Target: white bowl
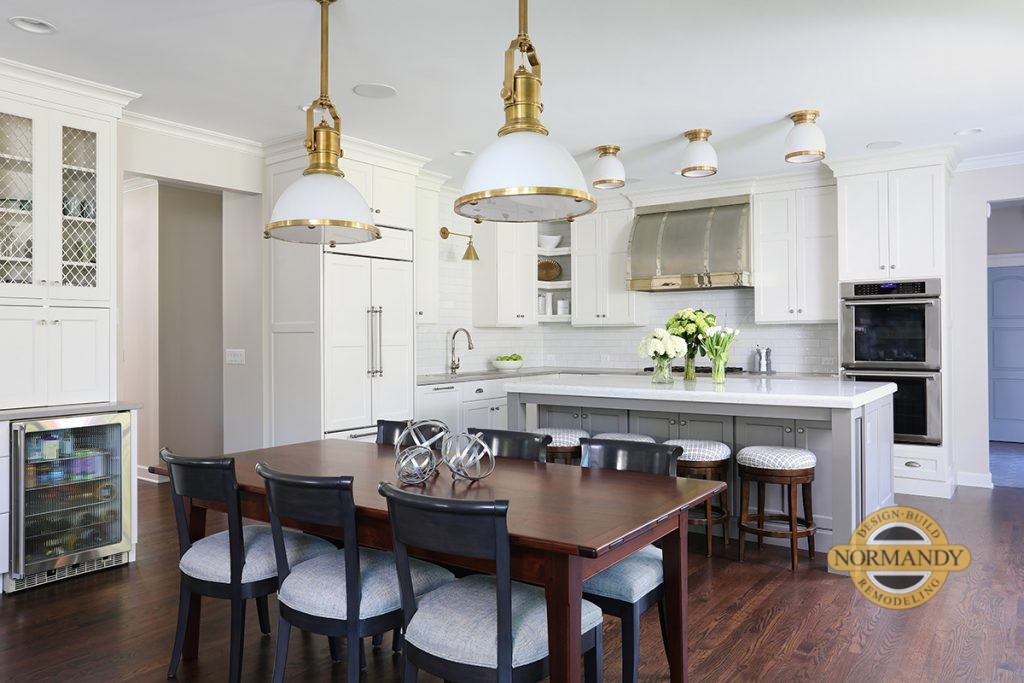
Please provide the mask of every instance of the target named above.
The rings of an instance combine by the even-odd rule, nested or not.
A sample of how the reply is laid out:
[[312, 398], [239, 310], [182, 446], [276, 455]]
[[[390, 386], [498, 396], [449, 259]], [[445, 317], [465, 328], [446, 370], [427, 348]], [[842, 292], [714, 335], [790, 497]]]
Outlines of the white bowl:
[[562, 237], [561, 235], [546, 235], [538, 234], [538, 246], [543, 249], [553, 249], [557, 247], [561, 241]]
[[521, 368], [524, 361], [520, 360], [508, 360], [500, 361], [492, 358], [491, 363], [496, 370], [503, 372], [510, 372], [515, 371]]

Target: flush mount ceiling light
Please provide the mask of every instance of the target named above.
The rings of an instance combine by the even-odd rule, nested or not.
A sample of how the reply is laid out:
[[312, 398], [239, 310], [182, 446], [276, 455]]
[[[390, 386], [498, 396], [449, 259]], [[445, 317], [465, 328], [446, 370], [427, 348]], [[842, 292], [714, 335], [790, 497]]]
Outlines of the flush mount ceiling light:
[[[306, 147], [310, 162], [301, 177], [284, 190], [274, 207], [263, 237], [293, 242], [335, 246], [339, 243], [357, 243], [381, 238], [380, 232], [373, 223], [371, 209], [355, 187], [347, 181], [339, 167], [339, 161], [343, 154], [340, 142], [340, 118], [328, 94], [328, 21], [330, 0], [315, 0], [321, 7], [320, 51], [320, 93], [306, 111]], [[318, 113], [321, 121], [314, 126], [314, 117]]]
[[[572, 155], [550, 138], [539, 117], [543, 107], [540, 97], [541, 64], [527, 32], [527, 0], [519, 0], [519, 31], [505, 52], [504, 79], [501, 91], [506, 121], [498, 132], [498, 139], [480, 153], [466, 175], [462, 196], [455, 201], [454, 212], [477, 221], [514, 222], [539, 222], [571, 219], [592, 212], [596, 207], [596, 201], [587, 191], [584, 176]], [[516, 52], [520, 53], [520, 66], [515, 68]]]
[[680, 170], [675, 174], [690, 178], [711, 176], [718, 172], [718, 160], [717, 153], [708, 140], [712, 133], [712, 130], [700, 128], [686, 131], [684, 135], [689, 141], [683, 152]]
[[591, 185], [597, 189], [616, 189], [625, 186], [625, 170], [621, 160], [616, 156], [621, 147], [614, 145], [603, 145], [595, 148], [599, 156], [594, 168], [594, 179]]
[[955, 131], [954, 135], [959, 136], [969, 136], [978, 134], [982, 133], [985, 129], [978, 127], [974, 128], [968, 128], [962, 129]]
[[865, 148], [874, 150], [883, 149], [889, 149], [897, 147], [903, 144], [899, 141], [893, 140], [882, 140], [880, 141], [874, 141], [867, 144]]
[[15, 16], [9, 18], [9, 23], [17, 29], [31, 33], [38, 34], [51, 34], [56, 32], [56, 27], [50, 23], [36, 18], [24, 16]]
[[807, 109], [794, 112], [788, 115], [794, 125], [787, 135], [785, 143], [785, 162], [801, 164], [816, 162], [825, 158], [826, 147], [824, 134], [815, 122], [820, 115], [820, 111]]
[[368, 83], [364, 84], [359, 84], [353, 87], [353, 92], [357, 95], [368, 98], [381, 99], [393, 97], [397, 94], [397, 89], [390, 85], [379, 83]]
[[459, 157], [469, 157], [474, 155], [475, 153], [474, 151], [466, 149], [459, 149], [461, 150], [456, 150], [452, 152], [452, 156]]
[[473, 243], [473, 239], [471, 234], [459, 233], [451, 231], [446, 227], [441, 227], [439, 233], [442, 239], [447, 239], [453, 235], [468, 238], [468, 244], [463, 256], [462, 255], [462, 260], [471, 261], [476, 261], [480, 260], [477, 252]]

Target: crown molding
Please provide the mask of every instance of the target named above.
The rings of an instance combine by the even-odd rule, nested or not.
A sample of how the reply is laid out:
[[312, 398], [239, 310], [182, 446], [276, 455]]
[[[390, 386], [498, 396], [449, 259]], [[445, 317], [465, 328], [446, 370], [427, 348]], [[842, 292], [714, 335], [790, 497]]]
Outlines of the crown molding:
[[950, 174], [957, 168], [959, 160], [958, 148], [954, 145], [938, 145], [915, 148], [891, 153], [876, 154], [825, 161], [824, 163], [832, 169], [836, 177], [928, 166], [944, 166]]
[[118, 119], [124, 107], [130, 102], [140, 97], [138, 93], [63, 74], [7, 59], [0, 58], [0, 91], [8, 91], [15, 96], [82, 109], [90, 113], [98, 113]]
[[955, 172], [957, 173], [1001, 167], [1009, 166], [1024, 165], [1024, 150], [992, 155], [971, 157], [961, 160], [957, 166]]
[[[344, 155], [341, 164], [344, 169], [344, 158], [415, 175], [419, 174], [422, 168], [431, 159], [349, 136], [342, 136], [342, 144]], [[266, 164], [270, 165], [296, 158], [306, 158], [307, 154], [304, 145], [304, 135], [291, 135], [264, 143]]]
[[759, 176], [736, 179], [702, 182], [698, 180], [686, 179], [686, 186], [634, 192], [621, 193], [633, 206], [649, 206], [722, 197], [794, 190], [799, 189], [835, 185], [835, 179], [830, 171], [818, 164], [814, 169], [767, 176]]
[[140, 190], [160, 185], [157, 180], [144, 176], [131, 176], [129, 177], [125, 177], [122, 183], [122, 192], [128, 192]]
[[125, 111], [120, 125], [151, 132], [183, 138], [206, 145], [214, 146], [251, 155], [262, 156], [264, 152], [263, 145], [254, 141], [214, 131], [133, 112]]
[[417, 188], [424, 189], [430, 191], [439, 192], [444, 185], [446, 181], [451, 180], [450, 176], [431, 170], [421, 169], [416, 178], [416, 184]]

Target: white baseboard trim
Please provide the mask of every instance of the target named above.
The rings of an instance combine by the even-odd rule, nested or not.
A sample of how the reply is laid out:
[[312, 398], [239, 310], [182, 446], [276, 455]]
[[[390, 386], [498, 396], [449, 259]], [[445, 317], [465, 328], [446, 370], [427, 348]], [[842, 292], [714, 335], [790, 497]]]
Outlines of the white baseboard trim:
[[[939, 481], [923, 480], [901, 477], [894, 477], [895, 494], [900, 495], [914, 495], [947, 499], [951, 498], [957, 485], [951, 481]], [[897, 499], [896, 504], [902, 504]]]
[[992, 489], [993, 485], [992, 477], [990, 472], [957, 472], [956, 478], [958, 486], [965, 486]]
[[165, 483], [169, 481], [168, 477], [152, 474], [148, 470], [148, 466], [139, 465], [137, 468], [137, 479], [153, 483]]

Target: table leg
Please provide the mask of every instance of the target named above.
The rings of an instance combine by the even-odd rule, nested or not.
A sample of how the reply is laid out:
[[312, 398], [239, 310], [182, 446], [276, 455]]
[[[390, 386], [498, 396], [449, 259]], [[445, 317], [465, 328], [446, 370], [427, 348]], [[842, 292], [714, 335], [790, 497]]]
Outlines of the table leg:
[[666, 604], [668, 632], [668, 656], [672, 683], [685, 683], [688, 679], [688, 645], [687, 586], [688, 582], [687, 559], [686, 511], [684, 510], [678, 519], [677, 528], [662, 539], [665, 600]]
[[[200, 618], [201, 614], [201, 597], [197, 594], [192, 594], [183, 650], [183, 658], [187, 660], [194, 660], [198, 658]], [[190, 541], [194, 542], [205, 536], [206, 526], [206, 508], [195, 505], [190, 503], [186, 510], [188, 520]]]
[[582, 594], [582, 561], [580, 556], [550, 553], [545, 558], [547, 618], [548, 622], [550, 680], [555, 683], [579, 683], [581, 675], [581, 616]]

